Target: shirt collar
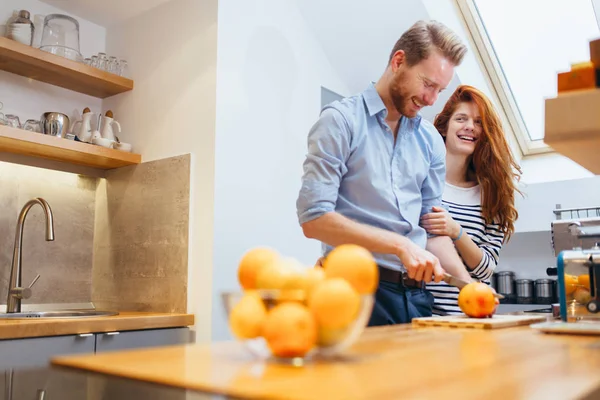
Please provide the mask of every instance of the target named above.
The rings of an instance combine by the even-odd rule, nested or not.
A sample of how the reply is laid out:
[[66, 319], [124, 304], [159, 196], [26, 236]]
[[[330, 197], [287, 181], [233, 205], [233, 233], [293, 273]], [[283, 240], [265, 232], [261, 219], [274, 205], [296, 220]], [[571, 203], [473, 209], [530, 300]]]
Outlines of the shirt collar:
[[387, 110], [384, 103], [380, 96], [375, 87], [375, 83], [371, 82], [369, 86], [363, 93], [363, 97], [370, 116], [373, 116], [383, 111], [384, 111], [383, 117], [387, 116]]
[[[363, 97], [370, 116], [376, 115], [382, 112], [382, 116], [384, 119], [387, 115], [387, 109], [381, 97], [377, 91], [375, 87], [375, 82], [371, 82], [369, 86], [363, 93]], [[413, 118], [407, 118], [403, 116], [400, 121], [401, 123], [405, 121], [409, 123], [415, 129], [419, 128], [422, 116], [418, 115]]]

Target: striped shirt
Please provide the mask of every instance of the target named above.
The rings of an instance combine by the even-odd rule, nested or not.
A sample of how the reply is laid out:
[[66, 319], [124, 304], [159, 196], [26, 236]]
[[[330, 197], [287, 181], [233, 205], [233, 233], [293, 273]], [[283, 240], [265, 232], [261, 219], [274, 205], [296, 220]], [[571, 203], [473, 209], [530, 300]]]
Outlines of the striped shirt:
[[[479, 185], [469, 188], [462, 188], [446, 183], [442, 201], [444, 208], [449, 212], [453, 219], [463, 227], [463, 235], [468, 234], [472, 240], [482, 250], [483, 256], [480, 262], [470, 273], [473, 278], [489, 284], [493, 273], [497, 265], [504, 235], [496, 224], [486, 224], [481, 212], [481, 190]], [[427, 289], [433, 294], [435, 301], [433, 308], [433, 315], [461, 314], [461, 311], [457, 304], [459, 289], [449, 285], [444, 282], [427, 284]]]

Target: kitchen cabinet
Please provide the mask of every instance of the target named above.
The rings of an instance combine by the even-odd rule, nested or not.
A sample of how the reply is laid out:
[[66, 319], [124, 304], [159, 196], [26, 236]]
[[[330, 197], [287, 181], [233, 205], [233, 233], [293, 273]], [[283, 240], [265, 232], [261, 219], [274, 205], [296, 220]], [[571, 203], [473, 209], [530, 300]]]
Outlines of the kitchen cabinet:
[[0, 371], [5, 370], [0, 376], [0, 400], [9, 400], [26, 399], [37, 400], [42, 398], [46, 400], [58, 399], [65, 400], [87, 398], [89, 380], [85, 377], [74, 374], [68, 377], [69, 385], [68, 390], [63, 386], [51, 375], [52, 371], [48, 366], [50, 358], [58, 355], [92, 353], [130, 349], [191, 343], [193, 339], [190, 329], [186, 327], [154, 329], [131, 331], [83, 334], [52, 337], [0, 340]]
[[[0, 391], [0, 399], [7, 400], [75, 400], [88, 398], [88, 389], [89, 385], [88, 378], [73, 371], [66, 370], [60, 374], [47, 367], [34, 369], [14, 370], [5, 372], [5, 384], [10, 382], [11, 390]], [[8, 376], [12, 373], [12, 377]]]
[[175, 328], [118, 332], [99, 333], [95, 334], [95, 344], [96, 352], [112, 351], [130, 349], [149, 347], [164, 346], [191, 343], [191, 338], [189, 328], [184, 327], [180, 328]]
[[33, 368], [46, 366], [51, 358], [57, 355], [68, 354], [93, 353], [95, 346], [95, 339], [93, 335], [67, 335], [69, 336], [50, 337], [4, 340], [0, 340], [0, 369], [19, 368]]
[[[0, 370], [6, 370], [0, 378], [0, 399], [8, 400], [27, 399], [37, 400], [42, 393], [37, 391], [45, 390], [49, 375], [48, 365], [50, 358], [63, 354], [71, 354], [94, 353], [95, 339], [93, 335], [70, 335], [66, 336], [5, 340], [0, 340]], [[86, 384], [82, 379], [69, 390], [75, 395], [71, 398], [60, 396], [60, 385], [53, 389], [52, 393], [57, 394], [53, 398], [76, 399], [76, 395], [85, 395], [78, 398], [85, 398]], [[45, 400], [50, 398], [46, 394]]]

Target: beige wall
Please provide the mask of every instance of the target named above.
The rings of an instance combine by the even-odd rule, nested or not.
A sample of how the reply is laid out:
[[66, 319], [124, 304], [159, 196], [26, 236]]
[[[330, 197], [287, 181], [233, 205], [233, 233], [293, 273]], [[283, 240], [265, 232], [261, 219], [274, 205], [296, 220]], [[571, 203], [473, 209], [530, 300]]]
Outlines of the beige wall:
[[191, 188], [189, 237], [191, 245], [189, 249], [188, 290], [187, 311], [195, 314], [196, 326], [202, 326], [195, 335], [199, 341], [210, 340], [214, 194], [214, 173], [217, 28], [217, 0], [172, 0], [141, 15], [107, 29], [107, 53], [127, 58], [135, 84], [133, 91], [104, 100], [103, 109], [112, 109], [123, 129], [120, 139], [134, 144], [134, 150], [142, 154], [145, 161], [191, 153]]
[[23, 301], [23, 304], [60, 303], [75, 303], [91, 301], [91, 287], [95, 192], [99, 179], [72, 174], [0, 162], [0, 304], [5, 304], [18, 215], [25, 203], [32, 198], [42, 197], [49, 203], [54, 215], [55, 238], [53, 242], [45, 242], [45, 218], [42, 209], [37, 205], [30, 209], [25, 224], [22, 251], [22, 268], [23, 284], [28, 285], [38, 273], [41, 277], [34, 287], [32, 298]]

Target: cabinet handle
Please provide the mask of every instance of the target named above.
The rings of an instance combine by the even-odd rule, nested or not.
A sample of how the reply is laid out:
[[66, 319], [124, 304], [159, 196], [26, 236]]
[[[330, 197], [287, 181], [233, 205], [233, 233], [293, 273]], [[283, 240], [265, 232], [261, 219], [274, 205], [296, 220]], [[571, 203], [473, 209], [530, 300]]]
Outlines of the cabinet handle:
[[41, 389], [38, 389], [37, 394], [37, 400], [44, 400], [45, 398], [45, 390]]
[[107, 332], [106, 335], [112, 336], [116, 335], [118, 335], [121, 333], [119, 332]]
[[5, 395], [5, 400], [12, 400], [13, 398], [12, 394], [13, 374], [13, 369], [11, 369], [5, 371], [5, 392], [4, 397]]
[[78, 337], [83, 338], [93, 336], [93, 334], [91, 333], [85, 333], [83, 334], [79, 334]]

